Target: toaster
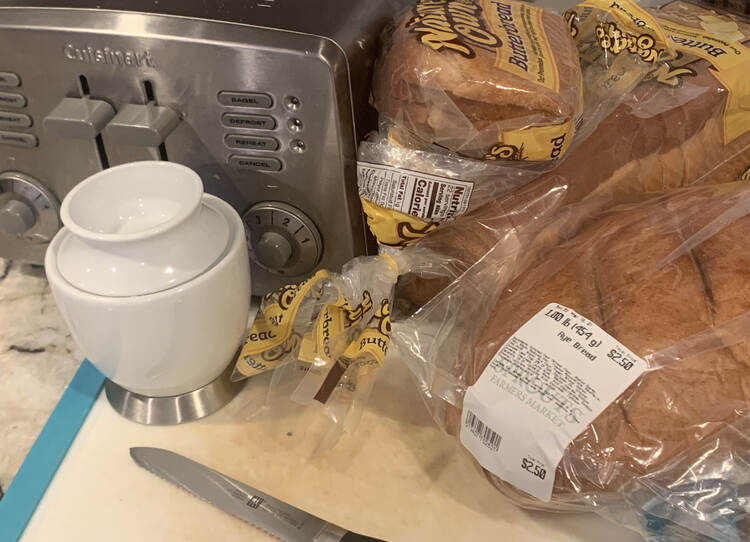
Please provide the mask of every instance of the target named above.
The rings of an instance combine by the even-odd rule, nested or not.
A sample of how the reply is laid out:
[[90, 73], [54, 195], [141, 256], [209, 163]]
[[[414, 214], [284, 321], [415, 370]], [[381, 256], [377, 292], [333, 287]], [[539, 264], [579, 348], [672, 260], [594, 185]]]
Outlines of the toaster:
[[302, 279], [319, 267], [337, 269], [352, 257], [367, 253], [370, 245], [358, 198], [356, 179], [356, 144], [365, 131], [376, 126], [376, 115], [368, 104], [370, 76], [380, 31], [407, 1], [387, 0], [0, 0], [0, 256], [41, 265], [47, 244], [60, 227], [59, 202], [74, 185], [97, 171], [123, 163], [142, 160], [169, 160], [189, 166], [201, 175], [206, 191], [227, 201], [243, 216], [253, 265], [253, 293], [258, 294]]

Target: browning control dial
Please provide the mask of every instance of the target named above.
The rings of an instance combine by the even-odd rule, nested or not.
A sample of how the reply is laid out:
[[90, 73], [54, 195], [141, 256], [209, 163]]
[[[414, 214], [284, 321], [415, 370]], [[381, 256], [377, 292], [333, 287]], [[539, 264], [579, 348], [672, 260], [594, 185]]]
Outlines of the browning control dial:
[[322, 251], [322, 244], [319, 232], [314, 224], [304, 213], [292, 206], [281, 202], [262, 202], [251, 207], [243, 216], [246, 229], [251, 257], [258, 265], [267, 270], [281, 275], [294, 276], [306, 274], [314, 269], [320, 258]]
[[26, 175], [15, 172], [0, 173], [0, 235], [17, 236], [33, 242], [47, 242], [52, 238], [59, 228], [59, 220], [58, 215], [59, 205], [54, 195], [45, 188], [38, 182]]

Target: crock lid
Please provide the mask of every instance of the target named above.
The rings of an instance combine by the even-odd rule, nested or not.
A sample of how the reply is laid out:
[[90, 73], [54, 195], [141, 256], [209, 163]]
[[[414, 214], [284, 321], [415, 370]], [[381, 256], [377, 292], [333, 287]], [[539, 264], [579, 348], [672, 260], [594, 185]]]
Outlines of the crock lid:
[[231, 236], [228, 222], [224, 216], [203, 202], [203, 187], [199, 176], [187, 167], [169, 162], [151, 161], [126, 164], [105, 170], [90, 177], [79, 184], [67, 195], [61, 206], [61, 216], [65, 229], [60, 233], [66, 235], [59, 248], [57, 263], [61, 275], [73, 286], [89, 293], [105, 296], [121, 297], [149, 294], [178, 286], [205, 272], [217, 262], [225, 251]]

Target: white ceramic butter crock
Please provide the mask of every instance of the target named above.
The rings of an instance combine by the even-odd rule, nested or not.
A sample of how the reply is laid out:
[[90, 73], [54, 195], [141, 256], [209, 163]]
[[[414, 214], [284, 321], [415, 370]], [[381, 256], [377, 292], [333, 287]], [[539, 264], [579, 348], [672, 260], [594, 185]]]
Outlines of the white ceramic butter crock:
[[155, 397], [176, 395], [200, 388], [220, 375], [235, 355], [246, 330], [251, 294], [250, 270], [243, 224], [233, 207], [213, 196], [204, 193], [200, 178], [190, 169], [172, 162], [135, 162], [102, 171], [81, 182], [67, 195], [60, 209], [64, 226], [51, 242], [45, 257], [45, 269], [55, 299], [72, 335], [86, 356], [107, 378], [129, 391]]

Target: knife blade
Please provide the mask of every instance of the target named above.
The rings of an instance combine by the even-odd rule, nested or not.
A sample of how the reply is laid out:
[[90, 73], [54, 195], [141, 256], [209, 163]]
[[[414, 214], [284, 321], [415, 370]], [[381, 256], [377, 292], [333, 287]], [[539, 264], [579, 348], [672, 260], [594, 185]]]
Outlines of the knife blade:
[[385, 542], [381, 540], [354, 533], [288, 504], [197, 462], [165, 449], [146, 447], [132, 447], [129, 452], [136, 464], [224, 511], [243, 520], [275, 537], [287, 542]]

